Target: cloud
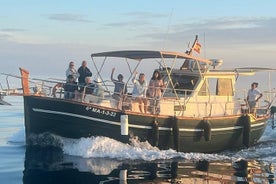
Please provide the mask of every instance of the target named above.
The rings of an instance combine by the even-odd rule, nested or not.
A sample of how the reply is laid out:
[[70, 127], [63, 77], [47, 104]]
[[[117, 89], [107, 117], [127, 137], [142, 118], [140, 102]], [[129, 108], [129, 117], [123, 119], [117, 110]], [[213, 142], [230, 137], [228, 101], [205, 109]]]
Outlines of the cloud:
[[78, 14], [74, 14], [64, 13], [62, 14], [52, 14], [48, 16], [49, 19], [58, 21], [69, 22], [83, 22], [88, 23], [93, 22], [87, 19], [83, 18], [83, 15]]
[[275, 34], [274, 30], [276, 29], [276, 17], [226, 17], [222, 18], [206, 19], [193, 18], [195, 19], [184, 20], [179, 24], [172, 24], [170, 27], [168, 32], [164, 32], [163, 29], [159, 31], [151, 31], [143, 32], [135, 37], [139, 39], [144, 38], [148, 43], [151, 42], [155, 44], [163, 42], [166, 37], [167, 42], [175, 43], [177, 45], [182, 40], [184, 41], [191, 40], [191, 36], [199, 35], [199, 39], [203, 42], [205, 35], [208, 42], [218, 46], [222, 45], [226, 47], [231, 45], [232, 46], [236, 44], [242, 45], [251, 44], [275, 44], [276, 40]]
[[0, 30], [0, 40], [5, 41], [10, 41], [12, 42], [16, 40], [15, 35], [17, 33], [25, 32], [26, 30], [27, 29], [13, 28], [3, 28], [1, 29]]
[[140, 18], [143, 19], [148, 19], [168, 17], [168, 14], [163, 13], [162, 15], [162, 13], [158, 13], [146, 12], [138, 11], [140, 12], [134, 12], [124, 13], [123, 16], [139, 18], [140, 20]]
[[115, 28], [127, 27], [132, 28], [129, 26], [134, 26], [136, 27], [141, 26], [150, 25], [150, 22], [146, 20], [132, 20], [134, 21], [129, 21], [117, 22], [105, 24], [104, 26], [112, 28], [116, 27]]
[[6, 33], [1, 33], [0, 31], [0, 40], [8, 40], [12, 38], [12, 36], [11, 35]]
[[14, 28], [2, 28], [4, 29], [0, 29], [0, 32], [22, 32], [26, 31], [26, 29]]
[[[125, 27], [129, 29], [129, 30], [133, 30], [133, 26], [135, 28], [140, 27], [152, 30], [155, 24], [155, 23], [159, 22], [156, 20], [158, 19], [162, 20], [164, 17], [168, 17], [168, 14], [156, 13], [148, 12], [139, 11], [135, 12], [132, 12], [120, 14], [124, 17], [120, 20], [124, 20], [126, 21], [121, 21], [109, 23], [108, 23], [103, 26], [114, 28], [114, 27], [117, 28]], [[153, 20], [154, 18], [154, 22]], [[146, 26], [148, 27], [145, 27]]]

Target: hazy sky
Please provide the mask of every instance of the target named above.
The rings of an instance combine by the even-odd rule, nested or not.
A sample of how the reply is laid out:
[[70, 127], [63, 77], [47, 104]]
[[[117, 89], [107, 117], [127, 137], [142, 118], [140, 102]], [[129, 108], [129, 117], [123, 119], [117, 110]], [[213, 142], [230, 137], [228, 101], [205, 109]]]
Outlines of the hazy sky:
[[[90, 54], [94, 52], [131, 49], [142, 49], [180, 51], [186, 51], [188, 43], [193, 41], [195, 35], [199, 35], [199, 40], [204, 47], [201, 55], [210, 58], [223, 58], [225, 67], [259, 66], [276, 68], [275, 60], [276, 40], [276, 0], [239, 0], [235, 1], [225, 0], [198, 0], [194, 1], [178, 0], [103, 0], [99, 1], [91, 0], [49, 0], [45, 1], [35, 0], [0, 0], [0, 52], [1, 72], [17, 74], [20, 66], [28, 69], [34, 75], [53, 75], [64, 74], [69, 61], [74, 60], [78, 66], [84, 60], [91, 61]], [[93, 70], [91, 62], [89, 65]]]

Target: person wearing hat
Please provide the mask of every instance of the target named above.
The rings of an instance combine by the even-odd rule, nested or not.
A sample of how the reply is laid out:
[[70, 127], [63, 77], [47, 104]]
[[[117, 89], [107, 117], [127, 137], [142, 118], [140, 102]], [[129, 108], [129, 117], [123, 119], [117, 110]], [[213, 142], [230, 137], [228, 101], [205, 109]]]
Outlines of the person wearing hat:
[[70, 75], [67, 77], [67, 81], [64, 86], [64, 98], [67, 99], [75, 99], [77, 97], [78, 93], [78, 88], [77, 83], [76, 83], [73, 75]]
[[116, 68], [113, 68], [111, 74], [111, 80], [114, 84], [115, 85], [114, 90], [114, 92], [112, 96], [116, 101], [116, 107], [119, 109], [121, 109], [122, 101], [124, 100], [125, 96], [125, 95], [127, 92], [127, 87], [125, 83], [123, 81], [123, 75], [121, 74], [120, 73], [117, 77], [118, 80], [114, 79], [113, 77], [115, 69]]
[[247, 101], [249, 106], [250, 112], [251, 113], [255, 113], [255, 108], [257, 103], [259, 99], [263, 96], [261, 92], [257, 87], [258, 87], [258, 83], [257, 82], [253, 82], [251, 85], [251, 89], [248, 90]]

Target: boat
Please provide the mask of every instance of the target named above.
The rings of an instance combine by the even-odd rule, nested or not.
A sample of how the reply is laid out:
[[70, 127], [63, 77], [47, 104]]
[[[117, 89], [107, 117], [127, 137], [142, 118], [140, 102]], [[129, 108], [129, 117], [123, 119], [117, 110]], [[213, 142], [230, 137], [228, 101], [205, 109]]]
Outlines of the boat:
[[[4, 73], [0, 73], [0, 78], [1, 76], [5, 76], [5, 79], [7, 88], [4, 88], [4, 84], [3, 86], [1, 82], [0, 83], [0, 105], [13, 105], [8, 102], [4, 100], [4, 97], [9, 96], [20, 96], [22, 95], [22, 91], [21, 88], [11, 88], [10, 80], [14, 82], [14, 78], [17, 82], [21, 77], [20, 76], [9, 74]], [[0, 79], [0, 81], [2, 81], [1, 78]]]
[[[39, 90], [31, 90], [32, 80], [37, 80], [30, 77], [29, 71], [20, 67], [24, 102], [26, 141], [30, 145], [32, 135], [48, 133], [68, 138], [76, 139], [94, 136], [105, 136], [129, 144], [134, 138], [142, 142], [145, 141], [162, 150], [171, 149], [181, 152], [198, 152], [211, 153], [225, 150], [246, 148], [257, 143], [266, 128], [270, 105], [257, 107], [254, 113], [249, 113], [246, 101], [246, 92], [237, 90], [234, 86], [241, 76], [251, 76], [255, 74], [255, 70], [239, 69], [219, 69], [224, 62], [220, 59], [207, 59], [199, 57], [194, 51], [198, 51], [200, 45], [197, 36], [192, 47], [185, 52], [138, 50], [109, 51], [91, 54], [92, 62], [96, 70], [100, 85], [95, 85], [95, 88], [104, 90], [101, 95], [94, 94], [92, 101], [85, 100], [85, 95], [81, 95], [79, 99], [64, 99], [63, 94], [64, 90], [60, 89], [60, 95], [53, 97], [51, 93], [56, 80], [42, 80]], [[150, 111], [153, 107], [148, 107], [150, 113], [139, 112], [138, 103], [132, 100], [132, 93], [127, 93], [120, 107], [114, 105], [112, 81], [105, 80], [103, 74], [107, 73], [103, 69], [109, 58], [114, 62], [133, 62], [127, 66], [131, 72], [126, 83], [131, 90], [131, 79], [141, 63], [145, 62], [148, 68], [157, 62], [159, 66], [152, 71], [159, 71], [163, 77], [164, 85], [162, 89], [162, 96], [159, 102], [160, 108], [159, 112]], [[148, 97], [148, 101], [154, 100]], [[145, 75], [151, 76], [151, 73]]]

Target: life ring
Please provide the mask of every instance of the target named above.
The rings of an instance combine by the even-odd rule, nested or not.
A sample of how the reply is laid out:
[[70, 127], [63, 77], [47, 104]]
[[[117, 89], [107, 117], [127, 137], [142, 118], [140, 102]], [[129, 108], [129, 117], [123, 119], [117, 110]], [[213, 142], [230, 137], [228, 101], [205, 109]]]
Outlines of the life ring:
[[154, 146], [158, 146], [159, 138], [159, 124], [157, 120], [155, 118], [152, 123], [152, 145]]
[[209, 121], [207, 120], [203, 120], [203, 124], [204, 134], [205, 141], [210, 141], [211, 139], [211, 125]]
[[242, 117], [243, 131], [243, 142], [244, 146], [248, 147], [246, 148], [250, 147], [251, 130], [251, 126], [250, 117], [248, 115], [246, 115]]
[[171, 121], [172, 123], [172, 129], [173, 137], [174, 149], [177, 151], [179, 151], [179, 134], [178, 119], [175, 117], [173, 117]]

